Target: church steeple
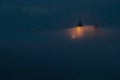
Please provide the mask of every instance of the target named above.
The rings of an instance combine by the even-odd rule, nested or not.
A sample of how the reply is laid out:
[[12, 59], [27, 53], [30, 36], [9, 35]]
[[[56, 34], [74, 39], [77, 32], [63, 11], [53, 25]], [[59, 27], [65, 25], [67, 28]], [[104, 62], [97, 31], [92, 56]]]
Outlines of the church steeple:
[[80, 20], [77, 26], [83, 26]]

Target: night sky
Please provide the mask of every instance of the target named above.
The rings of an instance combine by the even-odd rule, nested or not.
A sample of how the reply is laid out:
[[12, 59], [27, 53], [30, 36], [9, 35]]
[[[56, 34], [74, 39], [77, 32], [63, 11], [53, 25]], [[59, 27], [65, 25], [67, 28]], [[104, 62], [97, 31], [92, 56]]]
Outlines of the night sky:
[[[120, 80], [120, 26], [120, 0], [57, 0], [0, 0], [0, 80]], [[80, 19], [84, 25], [98, 25], [101, 31], [102, 31], [99, 36], [96, 32], [94, 35], [91, 26], [87, 26], [86, 28], [78, 28], [80, 27], [74, 28], [78, 23]], [[75, 36], [78, 37], [75, 40]], [[84, 31], [87, 30], [87, 32]]]

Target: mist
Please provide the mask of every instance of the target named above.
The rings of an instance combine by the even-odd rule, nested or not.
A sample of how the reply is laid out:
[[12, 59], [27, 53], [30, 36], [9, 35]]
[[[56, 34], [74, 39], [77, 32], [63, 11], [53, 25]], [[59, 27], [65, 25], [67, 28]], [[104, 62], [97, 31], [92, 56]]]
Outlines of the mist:
[[[118, 0], [98, 0], [100, 1], [92, 0], [62, 0], [58, 1], [54, 0], [14, 0], [1, 0], [0, 3], [0, 80], [120, 80], [120, 48], [120, 18], [120, 11], [119, 7], [120, 1]], [[79, 21], [80, 19], [85, 27], [75, 26]], [[96, 30], [95, 25], [99, 25]]]
[[[10, 76], [9, 79], [13, 79], [17, 80], [22, 79], [22, 80], [31, 79], [33, 78], [37, 80], [38, 79], [42, 79], [49, 80], [47, 79], [59, 80], [63, 79], [64, 80], [68, 79], [71, 80], [80, 80], [78, 79], [85, 80], [89, 79], [96, 80], [102, 79], [109, 80], [107, 79], [112, 80], [113, 77], [118, 78], [119, 78], [118, 73], [119, 75], [119, 59], [119, 52], [120, 54], [119, 45], [119, 41], [120, 39], [118, 33], [119, 35], [119, 30], [118, 28], [114, 29], [109, 27], [103, 28], [105, 27], [100, 27], [102, 30], [107, 31], [107, 35], [103, 37], [97, 36], [92, 36], [92, 37], [84, 35], [84, 38], [82, 37], [76, 39], [69, 37], [68, 33], [71, 28], [69, 29], [57, 30], [42, 32], [37, 33], [35, 32], [19, 32], [15, 34], [14, 33], [9, 33], [0, 38], [1, 40], [0, 45], [1, 43], [1, 48], [0, 52], [1, 58], [0, 56], [1, 62], [1, 72], [3, 72], [2, 77], [2, 78], [7, 79], [9, 78], [4, 76]], [[86, 28], [82, 28], [86, 31]], [[88, 28], [92, 26], [87, 27]], [[20, 77], [19, 79], [17, 78]]]

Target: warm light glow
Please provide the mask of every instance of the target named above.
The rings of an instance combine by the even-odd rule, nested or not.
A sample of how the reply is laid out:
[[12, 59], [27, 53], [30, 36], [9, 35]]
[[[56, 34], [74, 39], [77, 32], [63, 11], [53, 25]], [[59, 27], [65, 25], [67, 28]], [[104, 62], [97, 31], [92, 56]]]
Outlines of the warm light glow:
[[71, 38], [74, 39], [83, 38], [87, 36], [92, 36], [97, 33], [94, 32], [96, 31], [94, 26], [76, 26], [78, 27], [74, 27], [72, 28], [67, 30], [68, 33]]
[[83, 35], [83, 31], [82, 27], [75, 27], [70, 30], [70, 31], [72, 38], [82, 37]]

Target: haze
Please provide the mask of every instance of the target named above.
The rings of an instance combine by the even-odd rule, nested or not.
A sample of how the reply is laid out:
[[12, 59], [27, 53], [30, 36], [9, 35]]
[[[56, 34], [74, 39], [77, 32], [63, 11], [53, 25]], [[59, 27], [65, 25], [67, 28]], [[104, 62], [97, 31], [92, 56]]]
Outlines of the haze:
[[[118, 0], [60, 0], [59, 1], [53, 0], [0, 0], [0, 71], [1, 75], [0, 76], [0, 80], [120, 80], [120, 40], [120, 11], [119, 7], [120, 1]], [[80, 19], [85, 26], [81, 27], [76, 26], [78, 23]], [[94, 25], [98, 25], [100, 32], [96, 32], [94, 29]]]

